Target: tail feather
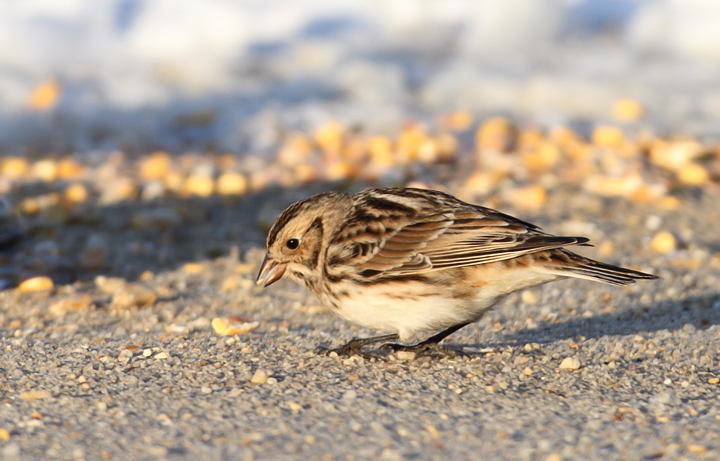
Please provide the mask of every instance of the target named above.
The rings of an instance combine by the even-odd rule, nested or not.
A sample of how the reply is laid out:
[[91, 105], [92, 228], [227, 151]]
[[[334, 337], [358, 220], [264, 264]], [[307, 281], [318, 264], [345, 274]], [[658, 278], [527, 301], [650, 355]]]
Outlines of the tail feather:
[[548, 271], [565, 277], [571, 277], [580, 278], [608, 283], [614, 285], [621, 286], [633, 284], [638, 280], [647, 280], [658, 279], [658, 276], [604, 263], [581, 256], [565, 250], [558, 250], [559, 256], [562, 254], [563, 264], [545, 267]]

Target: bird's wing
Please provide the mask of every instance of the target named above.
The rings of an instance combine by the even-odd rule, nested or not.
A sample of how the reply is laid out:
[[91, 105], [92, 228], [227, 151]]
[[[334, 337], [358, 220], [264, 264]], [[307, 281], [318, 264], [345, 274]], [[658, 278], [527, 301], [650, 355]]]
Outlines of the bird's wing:
[[374, 212], [364, 204], [359, 214], [353, 217], [330, 245], [327, 260], [330, 265], [338, 264], [354, 266], [357, 273], [366, 277], [419, 273], [431, 270], [484, 264], [506, 260], [532, 253], [565, 246], [586, 243], [587, 239], [580, 237], [557, 237], [543, 233], [536, 226], [490, 209], [468, 205], [457, 201], [451, 204], [445, 203], [413, 207], [412, 211], [400, 209], [387, 211], [397, 204], [381, 206], [373, 203], [382, 212]]

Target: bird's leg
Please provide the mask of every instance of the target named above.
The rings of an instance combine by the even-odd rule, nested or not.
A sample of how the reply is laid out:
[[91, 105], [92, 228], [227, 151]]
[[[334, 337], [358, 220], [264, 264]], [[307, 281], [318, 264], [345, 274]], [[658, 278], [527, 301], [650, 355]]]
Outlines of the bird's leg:
[[399, 344], [390, 343], [382, 345], [382, 348], [388, 348], [394, 351], [407, 351], [416, 352], [420, 354], [430, 351], [433, 351], [442, 355], [450, 357], [455, 357], [459, 355], [466, 355], [464, 352], [457, 350], [444, 347], [439, 344], [442, 340], [472, 322], [465, 322], [446, 329], [417, 344], [408, 346]]
[[379, 342], [398, 340], [398, 334], [390, 334], [381, 336], [366, 338], [355, 338], [351, 340], [344, 345], [338, 348], [332, 349], [321, 347], [315, 351], [319, 354], [323, 354], [327, 355], [334, 351], [337, 355], [345, 356], [359, 355], [365, 358], [370, 358], [370, 356], [363, 351], [362, 348], [367, 345], [375, 344]]

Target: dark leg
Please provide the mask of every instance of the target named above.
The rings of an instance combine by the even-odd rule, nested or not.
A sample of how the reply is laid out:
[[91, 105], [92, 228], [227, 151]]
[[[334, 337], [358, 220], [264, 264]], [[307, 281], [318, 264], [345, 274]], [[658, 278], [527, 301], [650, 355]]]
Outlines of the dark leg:
[[391, 334], [389, 335], [358, 339], [360, 338], [355, 338], [339, 348], [333, 349], [329, 349], [321, 347], [316, 350], [316, 353], [328, 355], [332, 352], [334, 352], [341, 356], [346, 356], [359, 355], [365, 358], [370, 358], [370, 356], [363, 351], [362, 348], [367, 345], [375, 344], [379, 342], [391, 341], [398, 340], [398, 334]]
[[391, 349], [394, 351], [409, 351], [416, 352], [420, 354], [430, 351], [433, 351], [442, 355], [450, 357], [454, 357], [458, 355], [466, 355], [461, 351], [447, 348], [440, 346], [440, 342], [450, 335], [472, 322], [466, 322], [446, 329], [417, 344], [411, 346], [407, 346], [399, 344], [385, 344], [381, 347]]

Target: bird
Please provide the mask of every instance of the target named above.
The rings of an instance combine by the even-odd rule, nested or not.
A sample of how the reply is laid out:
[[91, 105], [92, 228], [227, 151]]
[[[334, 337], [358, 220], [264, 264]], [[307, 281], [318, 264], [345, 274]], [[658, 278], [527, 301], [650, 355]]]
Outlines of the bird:
[[[312, 196], [292, 204], [279, 215], [268, 232], [265, 257], [258, 273], [257, 284], [266, 287], [283, 278], [289, 279], [313, 292], [325, 306], [346, 320], [387, 334], [368, 338], [355, 338], [337, 349], [318, 349], [326, 353], [367, 356], [362, 347], [384, 342], [379, 348], [451, 355], [463, 352], [440, 346], [441, 341], [463, 327], [477, 321], [496, 304], [511, 293], [565, 278], [580, 278], [621, 286], [657, 276], [596, 261], [572, 252], [567, 247], [589, 245], [586, 237], [557, 236], [546, 233], [538, 226], [493, 209], [464, 202], [442, 191], [411, 188], [371, 188], [357, 193], [327, 192]], [[411, 345], [394, 343], [407, 343], [428, 332], [437, 332], [424, 341]]]

